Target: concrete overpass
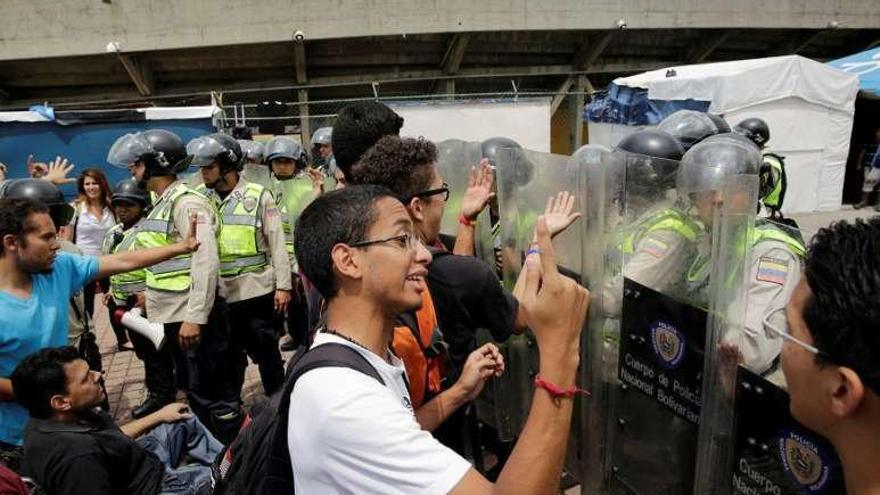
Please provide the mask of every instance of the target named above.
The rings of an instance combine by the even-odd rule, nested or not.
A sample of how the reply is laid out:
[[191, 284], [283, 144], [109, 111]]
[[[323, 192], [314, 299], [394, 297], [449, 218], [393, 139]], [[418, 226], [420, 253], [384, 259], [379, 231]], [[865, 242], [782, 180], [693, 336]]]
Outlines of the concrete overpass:
[[205, 103], [211, 91], [246, 90], [235, 97], [243, 101], [270, 98], [309, 100], [371, 96], [379, 87], [384, 95], [509, 91], [512, 85], [522, 90], [563, 92], [602, 86], [618, 75], [674, 64], [746, 58], [795, 53], [823, 60], [880, 44], [880, 0], [806, 0], [800, 1], [718, 0], [312, 0], [4, 0], [0, 22], [0, 107], [17, 108], [45, 100], [63, 106]]

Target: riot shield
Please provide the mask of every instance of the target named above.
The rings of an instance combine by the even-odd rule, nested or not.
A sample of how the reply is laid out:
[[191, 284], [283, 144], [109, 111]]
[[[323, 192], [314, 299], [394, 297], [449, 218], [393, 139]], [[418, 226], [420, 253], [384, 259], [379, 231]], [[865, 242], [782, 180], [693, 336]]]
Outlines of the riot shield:
[[[713, 289], [715, 306], [711, 314], [725, 316], [711, 318], [707, 347], [717, 356], [707, 361], [704, 414], [700, 432], [699, 459], [695, 493], [752, 494], [846, 493], [839, 459], [828, 442], [793, 419], [789, 411], [789, 400], [779, 362], [787, 321], [778, 309], [771, 313], [751, 288], [778, 284], [780, 288], [797, 284], [800, 267], [797, 261], [804, 251], [803, 233], [791, 226], [760, 218], [749, 230], [745, 244], [740, 233], [732, 230], [727, 234], [727, 242], [744, 246], [740, 254], [729, 256], [715, 268], [713, 276], [720, 277], [738, 262], [746, 265], [743, 283], [714, 284]], [[754, 321], [759, 321], [759, 328], [754, 328]]]
[[[445, 206], [441, 224], [441, 233], [448, 238], [453, 238], [457, 235], [461, 210], [461, 204], [468, 186], [469, 175], [472, 167], [479, 164], [481, 157], [480, 143], [472, 143], [459, 140], [448, 140], [437, 143], [438, 155], [436, 169], [445, 183], [449, 186], [450, 194]], [[479, 216], [477, 220], [475, 247], [477, 256], [487, 262], [494, 264], [494, 249], [492, 237], [492, 227], [488, 207]]]
[[601, 280], [601, 288], [594, 289], [589, 332], [594, 346], [601, 343], [601, 353], [587, 348], [583, 358], [600, 378], [593, 377], [593, 393], [600, 398], [587, 412], [586, 441], [597, 444], [584, 458], [585, 484], [600, 493], [645, 494], [675, 494], [712, 493], [694, 491], [699, 431], [704, 400], [704, 374], [707, 361], [718, 358], [707, 346], [707, 333], [713, 322], [726, 320], [723, 315], [709, 316], [724, 305], [715, 301], [713, 287], [725, 283], [729, 293], [735, 293], [742, 283], [742, 259], [736, 257], [736, 247], [724, 241], [748, 231], [756, 202], [757, 176], [732, 176], [718, 188], [724, 200], [706, 205], [698, 212], [692, 195], [680, 195], [666, 187], [648, 188], [638, 160], [617, 153], [612, 167], [605, 167], [606, 175], [595, 182], [604, 191], [590, 203], [602, 213], [586, 224], [595, 226], [585, 239], [586, 250], [603, 259], [604, 267], [590, 266], [587, 272]]
[[255, 183], [266, 187], [270, 187], [272, 181], [270, 172], [268, 166], [254, 163], [245, 163], [240, 176], [248, 182]]
[[299, 175], [291, 179], [283, 181], [274, 180], [273, 191], [277, 203], [283, 212], [287, 214], [291, 226], [295, 226], [297, 220], [299, 216], [305, 208], [314, 198], [314, 194], [312, 182], [307, 176], [301, 176]]
[[[533, 238], [536, 219], [543, 214], [549, 199], [566, 190], [574, 196], [577, 211], [582, 207], [584, 194], [581, 163], [571, 157], [511, 148], [500, 150], [496, 156], [496, 175], [503, 282], [508, 290], [513, 290], [526, 253]], [[505, 374], [494, 381], [496, 425], [501, 439], [506, 440], [515, 438], [521, 431], [528, 413], [534, 388], [533, 381], [538, 369], [538, 355], [536, 343], [530, 332], [512, 337], [501, 346], [507, 364]], [[582, 223], [576, 222], [554, 239], [554, 246], [562, 273], [579, 281], [583, 281]]]

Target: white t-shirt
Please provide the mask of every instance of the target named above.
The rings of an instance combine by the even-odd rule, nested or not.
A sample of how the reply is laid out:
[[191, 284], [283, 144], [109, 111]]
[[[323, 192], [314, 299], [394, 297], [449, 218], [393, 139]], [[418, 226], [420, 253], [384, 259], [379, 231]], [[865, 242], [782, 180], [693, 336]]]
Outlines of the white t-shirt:
[[75, 224], [76, 234], [76, 245], [85, 255], [96, 256], [101, 256], [101, 245], [105, 236], [106, 232], [116, 224], [116, 220], [109, 208], [104, 208], [100, 219], [95, 216], [84, 204], [77, 204], [77, 209], [78, 217]]
[[348, 368], [330, 367], [309, 371], [298, 380], [292, 392], [288, 426], [288, 446], [292, 462], [296, 492], [306, 494], [446, 494], [460, 481], [471, 467], [470, 463], [420, 428], [413, 411], [405, 380], [404, 364], [392, 355], [392, 365], [374, 354], [332, 334], [320, 333], [315, 336], [314, 346], [332, 342], [348, 345], [365, 356], [385, 382], [385, 387], [373, 378]]

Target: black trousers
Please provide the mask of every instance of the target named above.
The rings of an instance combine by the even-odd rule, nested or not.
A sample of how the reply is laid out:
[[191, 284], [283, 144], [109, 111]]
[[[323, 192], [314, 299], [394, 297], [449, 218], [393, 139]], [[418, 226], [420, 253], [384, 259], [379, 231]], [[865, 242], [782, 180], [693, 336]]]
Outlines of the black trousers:
[[[173, 400], [176, 394], [174, 363], [172, 358], [169, 344], [166, 338], [166, 343], [159, 351], [148, 338], [134, 331], [128, 331], [136, 355], [144, 364], [145, 384], [149, 394], [165, 400], [169, 399]], [[119, 307], [112, 298], [107, 305], [111, 315], [110, 322], [115, 334], [125, 333], [127, 329], [112, 316]], [[131, 306], [123, 306], [122, 309], [126, 310], [131, 309]]]
[[307, 297], [305, 293], [302, 281], [297, 274], [292, 274], [292, 286], [293, 284], [292, 297], [287, 312], [286, 318], [287, 326], [287, 332], [297, 347], [305, 342], [310, 329], [309, 308]]
[[178, 383], [184, 383], [190, 408], [217, 439], [226, 444], [236, 437], [242, 419], [241, 402], [235, 364], [237, 359], [228, 321], [229, 313], [225, 300], [217, 297], [207, 323], [201, 326], [201, 342], [197, 348], [184, 351], [180, 347], [178, 341], [181, 323], [165, 323], [166, 345], [173, 360]]
[[236, 360], [237, 386], [240, 393], [243, 386], [248, 357], [258, 365], [263, 387], [266, 395], [271, 395], [283, 385], [284, 377], [284, 368], [278, 345], [278, 337], [274, 307], [274, 291], [269, 294], [229, 304], [231, 333]]

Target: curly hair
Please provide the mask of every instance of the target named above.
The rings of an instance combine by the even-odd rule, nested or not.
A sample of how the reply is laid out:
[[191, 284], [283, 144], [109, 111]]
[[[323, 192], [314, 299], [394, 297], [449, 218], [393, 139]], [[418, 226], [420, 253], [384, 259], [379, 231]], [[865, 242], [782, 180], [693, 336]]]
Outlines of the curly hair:
[[[830, 357], [831, 361], [853, 368], [870, 389], [880, 395], [880, 219], [875, 218], [868, 221], [858, 220], [854, 223], [840, 222], [819, 231], [813, 239], [806, 261], [805, 276], [812, 293], [805, 306], [803, 317], [817, 347]], [[827, 360], [817, 355], [820, 364], [826, 364]]]
[[384, 104], [372, 101], [354, 103], [341, 109], [333, 125], [332, 138], [332, 144], [337, 167], [342, 171], [346, 178], [350, 180], [350, 169], [361, 157], [369, 149], [385, 135], [398, 135], [405, 120]]
[[408, 198], [430, 188], [434, 173], [433, 165], [437, 162], [437, 148], [432, 142], [422, 138], [403, 138], [396, 136], [386, 136], [379, 140], [351, 169], [351, 182], [358, 184], [375, 184], [385, 186], [400, 198]]

